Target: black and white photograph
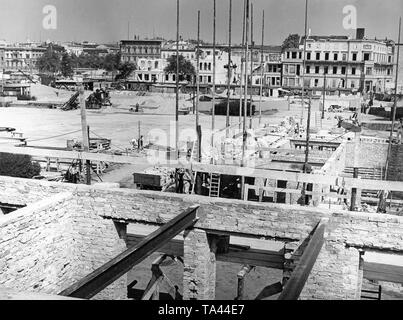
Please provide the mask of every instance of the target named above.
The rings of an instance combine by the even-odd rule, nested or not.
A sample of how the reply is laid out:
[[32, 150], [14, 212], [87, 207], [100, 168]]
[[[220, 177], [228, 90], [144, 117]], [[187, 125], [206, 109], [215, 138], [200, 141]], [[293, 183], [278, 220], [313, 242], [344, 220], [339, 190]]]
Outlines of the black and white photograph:
[[268, 313], [273, 300], [339, 300], [403, 300], [403, 69], [402, 0], [0, 0], [0, 300], [49, 300], [65, 303], [83, 300], [131, 302], [151, 319], [172, 319], [220, 317], [254, 319], [251, 312]]

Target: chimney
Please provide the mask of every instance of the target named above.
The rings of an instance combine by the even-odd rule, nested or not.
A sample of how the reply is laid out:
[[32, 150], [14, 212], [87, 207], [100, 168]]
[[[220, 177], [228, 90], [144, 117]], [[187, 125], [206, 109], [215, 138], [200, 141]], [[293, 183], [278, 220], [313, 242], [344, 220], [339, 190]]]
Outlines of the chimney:
[[365, 35], [365, 28], [357, 28], [356, 33], [356, 39], [359, 40], [363, 40]]

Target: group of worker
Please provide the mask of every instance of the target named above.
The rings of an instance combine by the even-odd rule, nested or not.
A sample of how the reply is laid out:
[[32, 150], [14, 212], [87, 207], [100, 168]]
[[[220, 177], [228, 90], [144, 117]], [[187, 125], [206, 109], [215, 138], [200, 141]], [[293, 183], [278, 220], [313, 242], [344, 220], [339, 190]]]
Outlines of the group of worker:
[[139, 139], [136, 139], [134, 137], [131, 141], [132, 148], [134, 149], [143, 150], [144, 148], [144, 139], [142, 135], [141, 135]]

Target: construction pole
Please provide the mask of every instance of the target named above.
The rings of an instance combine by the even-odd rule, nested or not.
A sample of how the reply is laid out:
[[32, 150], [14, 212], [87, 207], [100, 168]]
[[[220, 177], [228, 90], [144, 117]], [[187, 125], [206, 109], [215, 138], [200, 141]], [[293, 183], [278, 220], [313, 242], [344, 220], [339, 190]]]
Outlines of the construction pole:
[[[89, 150], [89, 139], [88, 128], [87, 124], [86, 113], [85, 98], [84, 93], [85, 93], [83, 85], [80, 85], [79, 90], [79, 97], [81, 113], [81, 118], [82, 134], [83, 144], [82, 142], [83, 147], [83, 151], [88, 152]], [[89, 185], [91, 184], [91, 178], [90, 171], [91, 165], [89, 160], [86, 160], [85, 173], [86, 180], [86, 184]]]
[[303, 121], [304, 113], [305, 104], [304, 106], [305, 86], [305, 82], [306, 54], [307, 31], [307, 27], [308, 7], [308, 0], [306, 0], [305, 7], [305, 20], [304, 37], [304, 41], [303, 58], [302, 77], [302, 87], [301, 106], [302, 104], [301, 111], [301, 116], [300, 123], [302, 126]]
[[198, 162], [202, 161], [201, 160], [201, 137], [200, 133], [201, 131], [199, 127], [199, 107], [200, 85], [200, 81], [199, 77], [200, 67], [199, 68], [200, 60], [200, 9], [198, 12], [198, 21], [197, 42], [197, 50], [196, 57], [197, 61], [196, 74], [196, 84], [197, 88], [196, 107], [196, 127], [198, 146], [198, 153], [197, 151]]
[[231, 43], [232, 13], [232, 0], [229, 0], [229, 34], [228, 43], [229, 47], [228, 48], [228, 69], [227, 90], [227, 104], [226, 125], [227, 129], [226, 131], [226, 135], [227, 139], [229, 137], [230, 117], [230, 100], [231, 82], [232, 72], [231, 67], [232, 69], [231, 62]]
[[[179, 0], [177, 0], [177, 16], [176, 37], [176, 74], [175, 78], [176, 82], [176, 96], [175, 117], [175, 147], [176, 159], [179, 159], [179, 150], [178, 146], [179, 132], [179, 127], [178, 123], [179, 119], [178, 115], [179, 111], [179, 12]], [[178, 173], [176, 168], [175, 173], [175, 179], [176, 193], [178, 190]]]
[[327, 74], [325, 70], [325, 66], [324, 69], [324, 78], [323, 95], [323, 99], [322, 114], [321, 118], [322, 120], [324, 119], [325, 107], [325, 103], [326, 87], [326, 74]]
[[252, 111], [252, 104], [253, 84], [253, 51], [254, 47], [253, 32], [253, 3], [251, 3], [251, 30], [250, 28], [251, 36], [251, 46], [250, 65], [250, 123], [249, 128], [252, 129], [253, 114]]
[[[212, 101], [212, 131], [211, 142], [212, 152], [213, 152], [214, 144], [214, 140], [215, 120], [215, 84], [216, 76], [215, 78], [216, 68], [216, 51], [215, 53], [216, 47], [216, 0], [213, 0], [213, 75], [212, 96], [213, 94]], [[213, 164], [213, 158], [211, 154], [211, 161]]]
[[398, 79], [399, 67], [400, 53], [400, 49], [401, 27], [401, 16], [399, 19], [399, 24], [397, 52], [396, 74], [395, 75], [395, 88], [394, 103], [393, 108], [392, 123], [389, 140], [388, 152], [386, 165], [385, 170], [385, 178], [386, 180], [388, 176], [389, 162], [391, 152], [391, 148], [395, 123], [397, 104], [397, 99]]
[[241, 130], [242, 124], [242, 116], [243, 96], [243, 81], [244, 77], [243, 73], [244, 69], [244, 60], [245, 62], [244, 53], [245, 33], [245, 26], [246, 4], [246, 0], [244, 0], [243, 22], [242, 35], [242, 41], [241, 48], [242, 52], [241, 59], [241, 65], [240, 84], [240, 95], [239, 114], [239, 130]]
[[138, 148], [139, 152], [141, 150], [140, 146], [141, 132], [141, 122], [139, 119], [138, 124]]
[[[245, 165], [245, 156], [247, 136], [246, 128], [247, 114], [247, 100], [248, 82], [247, 84], [248, 76], [248, 70], [247, 66], [249, 50], [248, 42], [249, 20], [249, 0], [246, 0], [246, 6], [245, 10], [246, 14], [245, 39], [245, 88], [244, 103], [243, 132], [242, 137], [243, 141], [242, 146], [242, 153], [241, 166], [244, 167]], [[244, 199], [244, 194], [245, 178], [243, 175], [241, 178], [241, 199]]]
[[259, 109], [259, 126], [261, 125], [262, 111], [261, 107], [263, 90], [263, 86], [264, 70], [263, 55], [264, 37], [264, 21], [265, 17], [264, 15], [264, 11], [263, 9], [262, 26], [262, 33], [261, 52], [261, 58], [260, 56], [261, 64], [261, 71], [260, 86], [260, 90]]

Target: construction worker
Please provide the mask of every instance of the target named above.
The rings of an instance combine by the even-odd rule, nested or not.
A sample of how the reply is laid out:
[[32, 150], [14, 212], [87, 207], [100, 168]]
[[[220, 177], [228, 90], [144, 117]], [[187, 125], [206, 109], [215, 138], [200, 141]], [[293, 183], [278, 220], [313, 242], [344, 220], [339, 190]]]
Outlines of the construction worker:
[[399, 120], [398, 127], [398, 131], [397, 136], [398, 140], [398, 144], [402, 144], [403, 128], [403, 118], [400, 118]]

